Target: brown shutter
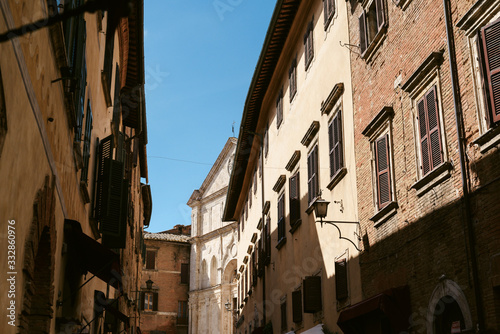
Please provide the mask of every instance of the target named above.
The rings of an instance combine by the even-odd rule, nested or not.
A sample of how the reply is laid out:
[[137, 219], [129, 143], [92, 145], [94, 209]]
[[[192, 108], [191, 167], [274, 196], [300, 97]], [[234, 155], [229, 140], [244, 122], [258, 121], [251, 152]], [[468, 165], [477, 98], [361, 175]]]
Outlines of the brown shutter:
[[302, 294], [301, 290], [297, 290], [292, 292], [292, 304], [293, 322], [296, 323], [302, 322]]
[[279, 197], [278, 202], [278, 209], [277, 207], [278, 213], [278, 241], [279, 241], [284, 238], [285, 235], [284, 230], [285, 232], [284, 223], [284, 194], [283, 194]]
[[385, 25], [385, 0], [375, 0], [376, 2], [376, 6], [377, 26], [379, 32]]
[[429, 149], [431, 165], [432, 170], [442, 163], [443, 159], [442, 154], [441, 139], [439, 121], [439, 114], [437, 101], [436, 86], [434, 86], [425, 96], [426, 101], [429, 139]]
[[98, 155], [96, 172], [97, 172], [96, 180], [95, 205], [95, 210], [94, 214], [96, 219], [99, 220], [104, 216], [104, 208], [103, 204], [104, 196], [104, 160], [112, 158], [113, 147], [114, 145], [113, 140], [113, 136], [111, 135], [101, 140], [98, 146]]
[[298, 220], [300, 220], [301, 216], [300, 209], [300, 199], [299, 176], [299, 171], [293, 176], [289, 179], [289, 184], [290, 190], [289, 188], [290, 196], [289, 194], [290, 218], [290, 225], [292, 226], [296, 224]]
[[[323, 0], [323, 5], [324, 9], [323, 7], [324, 13], [324, 25], [327, 26], [326, 25], [328, 21], [329, 12], [328, 8], [328, 4], [329, 0]], [[326, 27], [324, 28], [326, 29]]]
[[311, 204], [318, 194], [318, 163], [317, 152], [318, 148], [316, 145], [310, 153], [308, 157], [308, 203]]
[[362, 56], [366, 50], [368, 45], [367, 46], [368, 37], [367, 39], [366, 19], [366, 15], [364, 9], [359, 17], [359, 21], [360, 41], [360, 51]]
[[123, 171], [123, 163], [109, 159], [105, 159], [104, 162], [103, 185], [103, 196], [101, 200], [102, 210], [102, 215], [100, 218], [100, 229], [101, 233], [111, 236], [118, 237], [121, 235], [122, 220], [124, 220], [122, 209], [122, 196], [127, 194], [124, 192]]
[[144, 310], [145, 308], [145, 294], [146, 296], [145, 292], [141, 292], [140, 295], [141, 310]]
[[158, 294], [159, 293], [155, 292], [153, 294], [153, 311], [158, 311]]
[[377, 187], [378, 199], [378, 204], [379, 210], [385, 206], [392, 200], [391, 195], [390, 171], [389, 154], [389, 138], [387, 134], [375, 141], [376, 161]]
[[342, 300], [348, 297], [348, 291], [347, 270], [346, 259], [341, 259], [343, 260], [337, 261], [335, 263], [335, 275], [336, 295], [336, 299], [338, 300]]
[[314, 313], [322, 310], [321, 280], [321, 276], [308, 276], [303, 281], [303, 292], [304, 298], [303, 296], [304, 313]]
[[341, 111], [340, 109], [336, 116], [332, 120], [329, 126], [329, 137], [330, 159], [330, 177], [333, 177], [343, 166], [343, 158], [342, 135], [342, 126]]
[[282, 122], [283, 118], [283, 91], [281, 90], [278, 96], [276, 103], [277, 122], [277, 128], [279, 128]]
[[287, 320], [286, 299], [281, 305], [281, 329], [282, 331], [286, 331], [287, 327]]
[[483, 50], [483, 45], [482, 30], [478, 30], [476, 43], [476, 47], [478, 51], [478, 58], [480, 73], [480, 83], [481, 89], [483, 93], [483, 102], [487, 109], [484, 115], [485, 120], [490, 128], [492, 124], [492, 109], [489, 90], [486, 82], [488, 79], [486, 75], [484, 51]]
[[429, 151], [427, 121], [427, 115], [425, 105], [425, 97], [418, 101], [417, 105], [418, 113], [418, 118], [420, 138], [421, 153], [422, 167], [421, 165], [422, 170], [422, 174], [425, 175], [430, 171]]
[[500, 20], [498, 20], [481, 29], [481, 33], [483, 44], [483, 48], [485, 64], [485, 68], [489, 95], [491, 107], [491, 113], [492, 121], [496, 122], [500, 120], [500, 54], [499, 50], [500, 36]]
[[184, 284], [188, 284], [189, 282], [189, 264], [183, 263], [181, 265], [181, 283]]
[[155, 260], [156, 252], [154, 251], [149, 251], [149, 249], [146, 253], [146, 269], [155, 269]]

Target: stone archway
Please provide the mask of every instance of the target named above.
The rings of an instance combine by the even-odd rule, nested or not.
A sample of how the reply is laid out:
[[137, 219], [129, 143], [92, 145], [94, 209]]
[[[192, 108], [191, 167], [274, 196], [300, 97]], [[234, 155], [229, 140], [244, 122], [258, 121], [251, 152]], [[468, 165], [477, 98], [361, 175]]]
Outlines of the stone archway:
[[[221, 279], [221, 301], [224, 306], [222, 317], [222, 333], [233, 333], [235, 328], [234, 327], [235, 308], [236, 306], [233, 299], [237, 293], [237, 289], [235, 281], [237, 266], [237, 259], [233, 259], [228, 262], [223, 271]], [[225, 303], [229, 303], [227, 310]]]
[[56, 242], [54, 182], [50, 182], [48, 175], [45, 179], [44, 187], [37, 192], [33, 207], [33, 218], [28, 237], [25, 244], [25, 253], [23, 265], [24, 283], [24, 294], [22, 307], [22, 311], [19, 318], [19, 329], [22, 334], [28, 333], [41, 334], [50, 333], [51, 320], [54, 314], [53, 304], [54, 292], [54, 261]]
[[451, 330], [451, 322], [456, 321], [460, 321], [461, 330], [471, 330], [473, 326], [472, 318], [469, 306], [466, 297], [458, 284], [453, 281], [448, 279], [444, 279], [435, 288], [431, 297], [427, 311], [427, 333], [432, 334], [439, 334], [444, 332], [445, 326], [449, 326]]

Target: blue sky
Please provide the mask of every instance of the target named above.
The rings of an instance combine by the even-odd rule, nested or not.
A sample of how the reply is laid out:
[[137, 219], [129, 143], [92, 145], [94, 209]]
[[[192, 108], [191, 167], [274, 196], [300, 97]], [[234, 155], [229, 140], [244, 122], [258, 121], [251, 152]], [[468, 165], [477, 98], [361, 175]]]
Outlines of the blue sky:
[[152, 192], [153, 210], [149, 232], [156, 232], [169, 229], [178, 224], [190, 224], [190, 209], [186, 204], [193, 191], [199, 188], [229, 137], [233, 135], [232, 126], [234, 121], [235, 136], [237, 136], [247, 92], [263, 43], [276, 1], [266, 0], [146, 0], [145, 5], [145, 48], [146, 104], [148, 127], [148, 156], [149, 182]]

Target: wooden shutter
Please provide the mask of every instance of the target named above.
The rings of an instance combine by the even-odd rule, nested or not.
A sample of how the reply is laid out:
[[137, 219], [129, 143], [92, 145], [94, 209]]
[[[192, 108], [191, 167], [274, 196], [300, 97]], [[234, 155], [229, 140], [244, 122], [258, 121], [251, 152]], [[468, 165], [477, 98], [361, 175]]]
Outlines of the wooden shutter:
[[290, 178], [289, 183], [289, 191], [290, 221], [290, 225], [293, 226], [299, 221], [301, 217], [300, 206], [300, 199], [299, 176], [299, 171], [295, 175]]
[[334, 117], [329, 125], [329, 132], [330, 164], [330, 177], [333, 177], [343, 166], [343, 154], [342, 131], [342, 124], [341, 111], [340, 109], [336, 116]]
[[276, 104], [277, 120], [277, 128], [279, 128], [282, 122], [283, 118], [283, 91], [281, 90], [278, 97]]
[[281, 305], [281, 331], [286, 331], [287, 327], [287, 320], [286, 299]]
[[376, 4], [376, 10], [377, 26], [378, 30], [376, 31], [380, 31], [385, 25], [385, 0], [375, 0]]
[[443, 159], [439, 121], [439, 114], [436, 93], [436, 85], [426, 93], [424, 97], [417, 102], [419, 128], [421, 152], [422, 172], [423, 176], [442, 163]]
[[368, 44], [367, 30], [366, 23], [366, 14], [364, 9], [359, 17], [359, 21], [360, 41], [360, 49], [361, 55], [363, 55], [367, 48]]
[[389, 138], [387, 134], [375, 141], [376, 165], [377, 187], [378, 205], [379, 209], [380, 209], [387, 205], [392, 199], [391, 191], [390, 170], [389, 147]]
[[156, 252], [154, 251], [148, 250], [146, 253], [146, 269], [155, 269], [155, 262]]
[[324, 20], [325, 29], [326, 29], [327, 21], [328, 23], [329, 11], [328, 6], [329, 0], [323, 0]]
[[322, 310], [321, 280], [321, 276], [308, 276], [303, 281], [303, 299], [304, 313], [314, 313]]
[[308, 203], [311, 204], [313, 200], [317, 197], [319, 189], [318, 188], [318, 158], [317, 151], [319, 147], [315, 146], [308, 156]]
[[491, 110], [491, 119], [494, 123], [500, 120], [500, 54], [499, 50], [500, 36], [500, 19], [480, 29], [481, 33], [483, 45], [487, 86]]
[[109, 235], [118, 236], [120, 227], [121, 209], [122, 202], [123, 168], [123, 163], [110, 159], [104, 159], [103, 190], [102, 207], [103, 205], [103, 216], [101, 217], [100, 226], [101, 232]]
[[182, 263], [181, 266], [181, 283], [184, 284], [188, 284], [189, 282], [189, 264], [185, 263]]
[[278, 209], [277, 207], [278, 213], [278, 241], [279, 241], [284, 238], [285, 234], [284, 221], [284, 194], [283, 194], [279, 197], [278, 204]]
[[336, 299], [338, 300], [342, 300], [348, 297], [348, 287], [347, 272], [347, 268], [346, 259], [341, 259], [343, 260], [337, 261], [335, 263], [335, 275], [336, 295]]
[[145, 300], [146, 302], [145, 297], [146, 296], [145, 292], [141, 292], [140, 294], [140, 298], [141, 310], [144, 310], [145, 308]]
[[294, 323], [298, 323], [302, 322], [302, 294], [301, 290], [297, 290], [292, 292], [292, 305], [293, 321]]
[[437, 99], [437, 90], [435, 85], [425, 96], [426, 100], [429, 139], [431, 164], [432, 169], [433, 169], [440, 165], [443, 161], [441, 142], [440, 128], [439, 121], [439, 113]]
[[155, 292], [153, 294], [153, 311], [158, 311], [158, 294], [159, 293]]
[[97, 173], [96, 180], [95, 207], [95, 218], [99, 220], [104, 216], [104, 209], [103, 205], [104, 195], [104, 160], [112, 158], [113, 148], [113, 136], [111, 135], [101, 140], [98, 146]]
[[83, 166], [80, 180], [86, 184], [87, 186], [88, 182], [88, 171], [90, 156], [91, 141], [92, 127], [93, 117], [91, 109], [90, 100], [88, 100], [87, 106], [87, 110], [85, 126], [84, 142], [83, 149]]

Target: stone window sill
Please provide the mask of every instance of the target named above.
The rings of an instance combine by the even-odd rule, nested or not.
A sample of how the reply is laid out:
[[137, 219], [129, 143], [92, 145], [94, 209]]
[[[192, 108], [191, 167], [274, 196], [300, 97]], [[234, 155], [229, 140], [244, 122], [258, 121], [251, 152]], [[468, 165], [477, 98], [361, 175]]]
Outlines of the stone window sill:
[[294, 234], [294, 233], [298, 228], [301, 225], [302, 221], [300, 218], [299, 220], [298, 220], [292, 225], [290, 230], [288, 231], [292, 234]]
[[394, 215], [397, 212], [398, 206], [397, 202], [393, 201], [392, 201], [383, 208], [378, 211], [374, 216], [369, 219], [374, 222], [374, 226], [377, 227], [381, 225]]
[[417, 190], [417, 196], [421, 196], [434, 187], [445, 180], [450, 177], [451, 173], [452, 166], [450, 162], [444, 162], [433, 170], [427, 175], [418, 181], [414, 184], [410, 187]]
[[366, 60], [366, 62], [370, 62], [377, 49], [381, 46], [386, 37], [387, 26], [383, 26], [378, 32], [375, 37], [361, 56], [361, 58]]
[[285, 245], [286, 241], [286, 237], [284, 237], [280, 240], [279, 240], [277, 245], [276, 246], [277, 249], [279, 250]]
[[483, 154], [487, 152], [491, 149], [497, 146], [500, 142], [500, 126], [495, 126], [487, 131], [475, 140], [474, 140], [473, 144], [475, 144], [479, 145], [480, 151]]
[[342, 168], [338, 170], [334, 176], [332, 178], [330, 182], [327, 186], [328, 189], [331, 190], [340, 182], [347, 173], [347, 168], [343, 167]]

